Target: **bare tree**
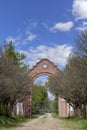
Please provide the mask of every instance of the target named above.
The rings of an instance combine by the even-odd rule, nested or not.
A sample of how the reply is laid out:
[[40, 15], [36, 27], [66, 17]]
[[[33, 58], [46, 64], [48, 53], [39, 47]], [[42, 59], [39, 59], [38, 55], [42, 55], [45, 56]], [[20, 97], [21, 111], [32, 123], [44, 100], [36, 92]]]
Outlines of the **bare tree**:
[[[73, 106], [75, 109], [78, 115], [82, 115], [84, 118], [86, 115], [86, 111], [87, 95], [87, 79], [86, 81], [87, 77], [87, 66], [86, 62], [87, 62], [85, 58], [77, 56], [73, 57], [72, 57], [69, 62], [65, 69], [65, 77], [66, 75], [65, 79], [66, 77], [65, 84], [65, 88], [64, 93], [65, 93], [64, 95], [67, 101], [69, 100], [70, 103], [74, 105]], [[66, 90], [67, 88], [67, 92]]]
[[76, 52], [79, 54], [77, 55], [83, 56], [87, 56], [87, 30], [80, 32], [76, 40]]
[[7, 106], [5, 105], [9, 106], [10, 103], [10, 108], [11, 110], [14, 103], [17, 100], [15, 99], [19, 100], [23, 100], [23, 99], [30, 91], [29, 87], [32, 87], [28, 85], [31, 81], [24, 71], [22, 71], [24, 70], [15, 65], [11, 59], [12, 58], [7, 57], [3, 51], [3, 49], [1, 49], [0, 52], [0, 102], [4, 104], [3, 105]]
[[85, 57], [84, 58], [79, 56], [74, 56], [70, 57], [68, 62], [64, 70], [64, 72], [59, 75], [58, 75], [54, 78], [50, 77], [48, 82], [47, 85], [52, 93], [53, 93], [57, 96], [61, 96], [62, 98], [66, 99], [66, 100], [69, 104], [73, 106], [76, 115], [86, 117], [86, 112], [87, 96], [87, 61]]

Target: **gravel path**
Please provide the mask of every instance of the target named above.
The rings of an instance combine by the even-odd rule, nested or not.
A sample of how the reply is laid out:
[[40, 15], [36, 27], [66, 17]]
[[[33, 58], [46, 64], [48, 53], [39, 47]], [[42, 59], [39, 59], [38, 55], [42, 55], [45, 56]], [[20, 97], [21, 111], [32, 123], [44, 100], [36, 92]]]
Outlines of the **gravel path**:
[[72, 130], [70, 128], [66, 128], [62, 121], [58, 119], [52, 118], [52, 115], [48, 113], [49, 114], [47, 114], [43, 116], [41, 116], [38, 118], [28, 122], [21, 125], [20, 127], [8, 129], [11, 130]]

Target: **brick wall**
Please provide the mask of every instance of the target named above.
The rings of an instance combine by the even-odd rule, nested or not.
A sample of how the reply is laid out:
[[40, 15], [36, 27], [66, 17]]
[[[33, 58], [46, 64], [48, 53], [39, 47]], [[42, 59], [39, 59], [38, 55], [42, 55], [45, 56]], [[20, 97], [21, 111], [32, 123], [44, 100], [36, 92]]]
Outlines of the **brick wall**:
[[62, 117], [67, 117], [68, 115], [69, 110], [69, 106], [67, 102], [62, 98], [59, 97], [58, 105], [59, 103], [58, 107], [59, 105], [59, 116]]

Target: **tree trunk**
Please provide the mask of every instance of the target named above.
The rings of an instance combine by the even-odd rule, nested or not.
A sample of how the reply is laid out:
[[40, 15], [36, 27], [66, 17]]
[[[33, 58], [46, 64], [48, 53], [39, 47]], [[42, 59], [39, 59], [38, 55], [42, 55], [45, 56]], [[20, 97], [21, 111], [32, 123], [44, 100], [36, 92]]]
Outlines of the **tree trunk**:
[[86, 105], [84, 103], [82, 106], [82, 117], [85, 118], [86, 118]]
[[81, 110], [77, 107], [74, 107], [74, 112], [75, 116], [79, 116], [80, 118], [81, 114]]

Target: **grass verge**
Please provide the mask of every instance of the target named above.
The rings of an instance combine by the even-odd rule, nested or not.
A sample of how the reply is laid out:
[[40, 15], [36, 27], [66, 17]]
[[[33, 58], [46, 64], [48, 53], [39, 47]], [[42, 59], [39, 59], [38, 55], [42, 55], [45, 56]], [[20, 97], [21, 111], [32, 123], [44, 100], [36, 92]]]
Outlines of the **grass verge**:
[[31, 118], [29, 117], [22, 117], [14, 116], [15, 117], [10, 116], [12, 117], [0, 116], [0, 128], [5, 128], [16, 127], [20, 125], [20, 123], [30, 121], [35, 118], [37, 118], [41, 115], [37, 114], [34, 114]]
[[0, 128], [3, 127], [14, 127], [18, 126], [19, 123], [26, 122], [28, 119], [29, 121], [29, 118], [23, 117], [10, 117], [0, 116]]
[[67, 117], [58, 117], [58, 115], [56, 114], [52, 114], [53, 118], [56, 118], [60, 119], [61, 123], [62, 123], [69, 128], [71, 128], [73, 130], [87, 130], [87, 119], [82, 118], [78, 117], [73, 117], [67, 118], [69, 117], [65, 118]]

